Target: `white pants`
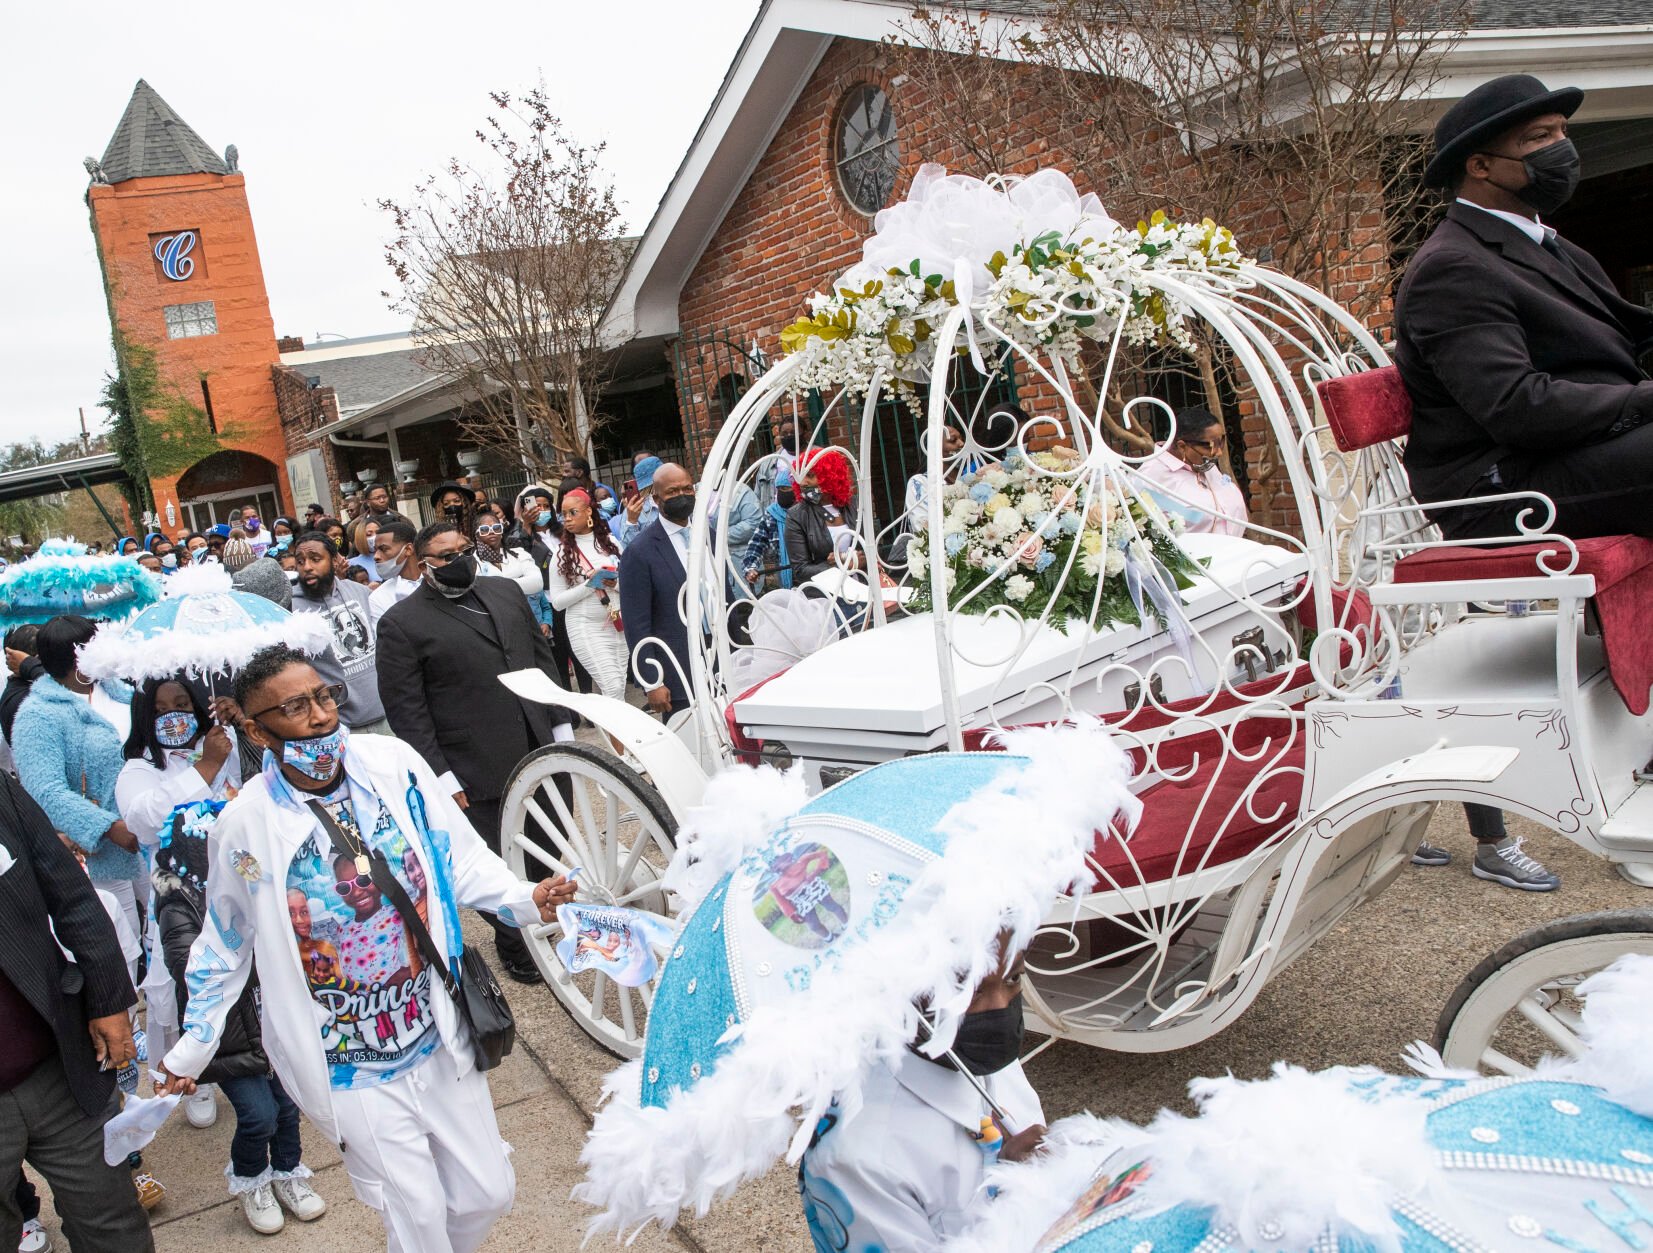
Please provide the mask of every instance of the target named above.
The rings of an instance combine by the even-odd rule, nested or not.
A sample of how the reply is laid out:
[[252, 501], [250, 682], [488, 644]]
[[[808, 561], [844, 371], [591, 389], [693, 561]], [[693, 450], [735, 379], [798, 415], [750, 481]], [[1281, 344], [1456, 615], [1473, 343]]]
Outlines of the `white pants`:
[[134, 937], [144, 937], [150, 891], [150, 877], [147, 868], [141, 865], [132, 877], [120, 879], [93, 879], [94, 887], [110, 892], [116, 899], [126, 917]]
[[571, 650], [606, 698], [624, 701], [626, 692], [628, 654], [624, 632], [615, 630], [600, 603], [592, 598], [579, 602], [567, 611], [565, 618]]
[[485, 1076], [476, 1070], [461, 1079], [450, 1052], [441, 1048], [406, 1077], [378, 1086], [332, 1093], [333, 1110], [343, 1145], [344, 1162], [357, 1198], [378, 1212], [387, 1230], [387, 1253], [472, 1253], [482, 1245], [493, 1225], [512, 1208], [516, 1181], [506, 1145], [500, 1137]]

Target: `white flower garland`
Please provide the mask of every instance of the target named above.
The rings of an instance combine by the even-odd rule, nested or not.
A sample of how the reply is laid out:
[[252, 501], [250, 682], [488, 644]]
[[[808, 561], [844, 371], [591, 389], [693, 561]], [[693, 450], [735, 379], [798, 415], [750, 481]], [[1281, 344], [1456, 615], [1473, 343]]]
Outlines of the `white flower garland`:
[[[993, 339], [1043, 352], [1074, 368], [1084, 340], [1107, 341], [1117, 333], [1129, 344], [1172, 344], [1191, 351], [1188, 308], [1149, 281], [1149, 275], [1172, 273], [1186, 282], [1243, 282], [1239, 269], [1248, 263], [1228, 230], [1210, 221], [1174, 222], [1161, 211], [1132, 229], [1112, 221], [1054, 170], [1039, 173], [1042, 191], [1066, 189], [1066, 197], [1045, 197], [1017, 212], [1017, 182], [968, 180], [926, 167], [908, 200], [883, 212], [860, 262], [827, 293], [816, 293], [809, 302], [810, 313], [781, 332], [782, 347], [806, 357], [791, 386], [864, 395], [881, 374], [893, 392], [909, 398], [934, 365], [935, 334], [951, 310], [965, 303], [976, 328]], [[910, 241], [914, 258], [900, 265], [887, 264]], [[1018, 236], [992, 238], [991, 228], [1022, 231]], [[933, 194], [937, 181], [948, 184], [949, 198]]]

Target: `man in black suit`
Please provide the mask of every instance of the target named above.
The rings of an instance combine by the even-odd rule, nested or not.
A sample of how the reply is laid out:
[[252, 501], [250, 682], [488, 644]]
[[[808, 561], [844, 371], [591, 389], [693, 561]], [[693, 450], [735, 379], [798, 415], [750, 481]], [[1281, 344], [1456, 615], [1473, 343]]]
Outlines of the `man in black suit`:
[[[501, 850], [501, 799], [513, 767], [534, 748], [573, 737], [568, 711], [519, 699], [497, 680], [502, 673], [534, 667], [556, 674], [549, 643], [536, 624], [520, 588], [511, 579], [482, 577], [468, 538], [456, 524], [445, 521], [426, 526], [414, 539], [424, 585], [386, 611], [378, 626], [377, 673], [388, 719], [395, 734], [419, 752], [452, 792], [477, 831], [496, 853]], [[496, 951], [508, 975], [524, 984], [541, 981], [520, 932], [484, 913], [495, 928]]]
[[[1479, 86], [1445, 114], [1435, 130], [1436, 152], [1425, 173], [1426, 183], [1455, 190], [1455, 203], [1410, 263], [1396, 300], [1396, 362], [1413, 401], [1415, 415], [1404, 459], [1415, 494], [1425, 503], [1520, 491], [1542, 492], [1557, 503], [1555, 530], [1575, 538], [1628, 533], [1653, 536], [1653, 386], [1639, 360], [1653, 343], [1653, 312], [1621, 298], [1596, 260], [1540, 221], [1567, 201], [1579, 179], [1579, 157], [1567, 135], [1567, 120], [1583, 100], [1579, 89], [1550, 90], [1530, 75], [1508, 75]], [[1511, 536], [1523, 502], [1449, 507], [1431, 511], [1449, 538]], [[1542, 522], [1542, 509], [1533, 509], [1530, 524]]]
[[639, 531], [623, 550], [619, 566], [621, 609], [633, 674], [645, 687], [647, 706], [651, 711], [666, 717], [688, 707], [690, 701], [685, 681], [689, 671], [689, 652], [683, 595], [688, 559], [688, 524], [695, 506], [695, 488], [690, 475], [680, 466], [666, 462], [653, 473], [653, 490], [661, 515]]
[[[0, 774], [0, 1097], [0, 1249], [17, 1249], [23, 1222], [14, 1187], [25, 1159], [47, 1179], [72, 1249], [153, 1251], [151, 1233], [126, 1166], [108, 1167], [103, 1158], [103, 1126], [118, 1110], [114, 1071], [136, 1057], [127, 1010], [137, 1000], [114, 928], [85, 872], [59, 840], [48, 818], [9, 775]], [[59, 942], [74, 955], [68, 962]]]

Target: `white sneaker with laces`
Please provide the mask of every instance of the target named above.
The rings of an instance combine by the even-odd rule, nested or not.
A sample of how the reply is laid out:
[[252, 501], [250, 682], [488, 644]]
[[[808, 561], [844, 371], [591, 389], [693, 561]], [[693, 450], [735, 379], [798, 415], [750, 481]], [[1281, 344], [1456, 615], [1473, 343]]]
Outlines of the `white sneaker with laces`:
[[314, 1221], [326, 1212], [326, 1204], [323, 1198], [311, 1188], [306, 1180], [298, 1178], [275, 1179], [271, 1185], [280, 1204], [296, 1218], [304, 1222]]
[[284, 1228], [285, 1221], [282, 1209], [276, 1200], [270, 1184], [264, 1184], [241, 1194], [241, 1201], [244, 1213], [249, 1224], [255, 1232], [266, 1235], [278, 1233]]
[[191, 1126], [200, 1129], [208, 1128], [214, 1125], [219, 1114], [212, 1085], [200, 1085], [196, 1092], [185, 1099], [184, 1106], [186, 1117]]
[[51, 1238], [38, 1219], [31, 1219], [24, 1223], [21, 1229], [21, 1239], [18, 1248], [19, 1253], [50, 1253], [52, 1246]]

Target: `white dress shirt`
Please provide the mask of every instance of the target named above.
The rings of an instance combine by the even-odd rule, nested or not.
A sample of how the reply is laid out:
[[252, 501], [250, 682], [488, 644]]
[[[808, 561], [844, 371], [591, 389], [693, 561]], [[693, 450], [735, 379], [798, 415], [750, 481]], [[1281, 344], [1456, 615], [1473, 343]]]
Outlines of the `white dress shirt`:
[[1455, 202], [1492, 215], [1505, 221], [1519, 229], [1541, 247], [1556, 236], [1555, 229], [1543, 223], [1534, 215], [1530, 217], [1502, 210], [1492, 209], [1461, 197]]
[[379, 621], [388, 609], [413, 593], [420, 585], [421, 579], [408, 579], [399, 573], [395, 576], [383, 582], [370, 593], [368, 605], [373, 629], [376, 631]]

